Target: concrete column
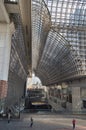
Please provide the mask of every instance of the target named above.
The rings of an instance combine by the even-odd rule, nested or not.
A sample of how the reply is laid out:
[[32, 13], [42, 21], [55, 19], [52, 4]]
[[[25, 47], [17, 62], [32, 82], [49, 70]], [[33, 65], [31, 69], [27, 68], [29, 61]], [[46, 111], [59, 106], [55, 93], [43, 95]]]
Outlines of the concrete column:
[[[0, 0], [0, 22], [3, 23], [10, 23], [9, 14], [8, 14], [4, 4], [4, 0]], [[1, 23], [0, 25], [1, 27]], [[0, 29], [0, 31], [1, 31], [1, 30]]]
[[72, 111], [75, 112], [80, 112], [81, 110], [81, 98], [80, 91], [80, 87], [72, 87]]
[[11, 37], [13, 28], [13, 24], [0, 23], [0, 99], [2, 99], [6, 97], [7, 95], [7, 94], [8, 82], [7, 84], [8, 79], [9, 65], [10, 57], [11, 43]]

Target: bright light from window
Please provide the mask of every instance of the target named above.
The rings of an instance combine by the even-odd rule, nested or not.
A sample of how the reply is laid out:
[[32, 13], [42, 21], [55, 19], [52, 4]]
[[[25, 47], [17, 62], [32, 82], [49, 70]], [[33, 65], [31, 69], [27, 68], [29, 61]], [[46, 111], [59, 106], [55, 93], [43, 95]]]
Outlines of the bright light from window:
[[9, 1], [15, 2], [18, 0], [11, 0]]
[[32, 73], [32, 77], [35, 77], [35, 73]]

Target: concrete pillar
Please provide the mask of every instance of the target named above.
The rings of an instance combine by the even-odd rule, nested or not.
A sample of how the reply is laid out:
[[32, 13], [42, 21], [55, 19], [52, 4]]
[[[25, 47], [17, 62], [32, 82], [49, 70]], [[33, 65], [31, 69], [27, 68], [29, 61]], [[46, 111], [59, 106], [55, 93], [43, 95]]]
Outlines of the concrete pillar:
[[81, 98], [80, 91], [80, 87], [72, 87], [72, 110], [73, 112], [77, 112], [77, 113], [81, 111]]
[[11, 43], [11, 37], [13, 29], [13, 24], [0, 23], [0, 100], [2, 100], [6, 98], [7, 94], [8, 83], [8, 79], [9, 65], [10, 57]]

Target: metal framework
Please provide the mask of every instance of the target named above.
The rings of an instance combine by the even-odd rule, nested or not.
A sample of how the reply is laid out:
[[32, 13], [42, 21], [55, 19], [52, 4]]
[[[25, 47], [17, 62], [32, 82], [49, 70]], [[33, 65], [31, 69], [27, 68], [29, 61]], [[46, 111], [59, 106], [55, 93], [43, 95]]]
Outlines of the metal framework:
[[[86, 0], [44, 0], [46, 1], [40, 0], [32, 0], [32, 16], [33, 14], [32, 20], [32, 24], [33, 32], [32, 30], [33, 39], [32, 41], [33, 45], [33, 50], [35, 51], [32, 51], [33, 55], [34, 55], [32, 65], [33, 63], [37, 64], [35, 66], [36, 72], [39, 77], [42, 81], [42, 83], [48, 85], [48, 84], [52, 84], [64, 81], [73, 79], [77, 77], [85, 76], [86, 74]], [[42, 22], [42, 25], [41, 22], [43, 20], [38, 20], [39, 17], [39, 19], [41, 18], [44, 11], [45, 10], [40, 10], [40, 13], [36, 13], [38, 12], [38, 8], [37, 4], [39, 3], [39, 5], [45, 9], [50, 10], [46, 12], [47, 14], [51, 19], [48, 20], [48, 21], [49, 25], [45, 26], [46, 22]], [[43, 27], [49, 27], [50, 28], [44, 30]], [[42, 33], [39, 31], [42, 26], [42, 30], [43, 29]], [[45, 20], [46, 21], [47, 21], [47, 19], [45, 15], [44, 14]], [[41, 51], [41, 55], [39, 55], [40, 49]], [[33, 9], [33, 8], [35, 8], [35, 13]], [[47, 33], [48, 35], [45, 34]]]
[[14, 72], [15, 73], [20, 77], [21, 77], [21, 79], [25, 80], [25, 79], [27, 76], [27, 70], [28, 70], [27, 66], [27, 62], [26, 51], [24, 41], [23, 26], [21, 20], [21, 18], [19, 14], [12, 14], [11, 17], [11, 19], [13, 19], [15, 26], [16, 30], [12, 36], [12, 44], [11, 48], [10, 63], [10, 71]]
[[32, 53], [33, 51], [32, 56], [32, 66], [33, 70], [36, 70], [38, 62], [39, 62], [43, 51], [44, 45], [45, 47], [46, 40], [48, 33], [48, 32], [50, 29], [51, 24], [50, 15], [46, 6], [44, 2], [39, 0], [33, 0], [32, 3]]

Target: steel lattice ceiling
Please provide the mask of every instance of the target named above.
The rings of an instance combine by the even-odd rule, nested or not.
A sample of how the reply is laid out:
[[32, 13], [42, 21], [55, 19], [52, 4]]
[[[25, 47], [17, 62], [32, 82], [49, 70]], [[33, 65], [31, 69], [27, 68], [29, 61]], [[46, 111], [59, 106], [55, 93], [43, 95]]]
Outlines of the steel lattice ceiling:
[[33, 70], [35, 70], [37, 74], [42, 81], [42, 83], [47, 85], [50, 84], [59, 83], [57, 82], [65, 81], [69, 79], [73, 79], [81, 76], [86, 75], [86, 0], [36, 0], [32, 0], [32, 60]]

